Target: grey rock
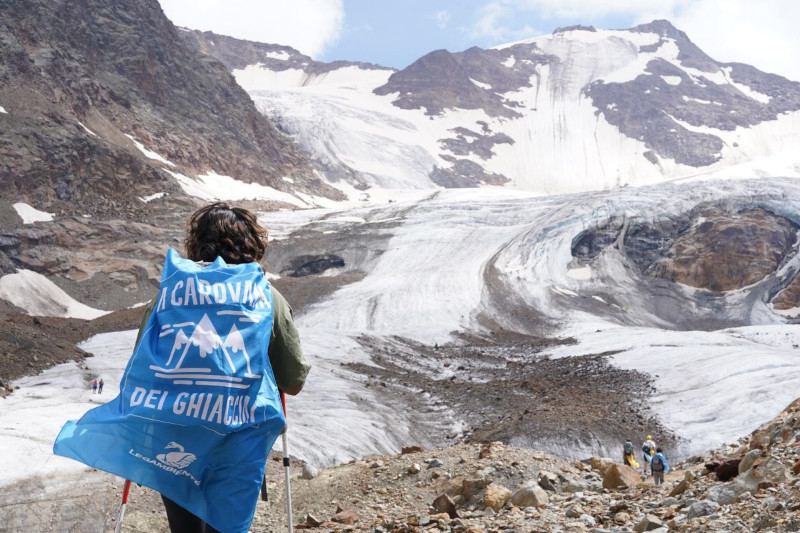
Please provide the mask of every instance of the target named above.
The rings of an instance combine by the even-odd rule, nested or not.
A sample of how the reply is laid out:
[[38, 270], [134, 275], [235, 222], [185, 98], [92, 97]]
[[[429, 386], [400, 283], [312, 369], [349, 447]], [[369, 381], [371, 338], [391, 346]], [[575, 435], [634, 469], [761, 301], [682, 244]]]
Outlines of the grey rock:
[[512, 495], [511, 502], [515, 506], [523, 508], [530, 507], [536, 507], [540, 505], [548, 505], [549, 501], [549, 498], [546, 492], [541, 486], [530, 484], [520, 488]]
[[319, 473], [317, 468], [310, 464], [306, 463], [303, 466], [301, 477], [307, 480], [313, 479], [317, 477]]
[[716, 501], [708, 500], [701, 500], [691, 505], [686, 515], [688, 519], [703, 516], [707, 516], [719, 509], [720, 505]]
[[553, 492], [557, 492], [557, 483], [558, 477], [554, 474], [547, 472], [540, 472], [538, 478], [538, 482], [539, 486], [548, 491]]
[[749, 451], [744, 457], [740, 463], [738, 468], [739, 470], [739, 475], [745, 472], [751, 468], [757, 459], [761, 458], [763, 456], [763, 452], [759, 449], [755, 449]]
[[658, 530], [665, 527], [664, 522], [660, 518], [656, 516], [651, 514], [647, 514], [640, 522], [638, 522], [634, 528], [634, 532], [641, 533], [647, 531], [653, 531]]

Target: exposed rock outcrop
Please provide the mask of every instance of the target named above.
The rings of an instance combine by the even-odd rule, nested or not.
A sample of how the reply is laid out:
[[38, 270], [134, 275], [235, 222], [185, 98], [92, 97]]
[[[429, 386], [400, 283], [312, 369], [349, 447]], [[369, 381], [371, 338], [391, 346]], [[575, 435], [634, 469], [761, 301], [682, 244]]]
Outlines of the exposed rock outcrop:
[[[630, 29], [635, 32], [655, 33], [661, 36], [660, 42], [640, 49], [640, 53], [654, 52], [668, 41], [678, 47], [678, 65], [660, 58], [654, 58], [648, 62], [644, 73], [629, 81], [609, 83], [597, 80], [584, 90], [608, 121], [630, 137], [643, 140], [647, 146], [661, 158], [696, 167], [709, 165], [720, 159], [723, 141], [712, 133], [704, 133], [692, 128], [700, 126], [728, 131], [775, 119], [780, 113], [800, 109], [800, 84], [776, 75], [761, 72], [752, 67], [737, 63], [720, 63], [713, 60], [688, 39], [686, 34], [663, 19]], [[694, 69], [698, 73], [690, 74], [685, 68]], [[718, 82], [729, 79], [733, 84]], [[755, 97], [748, 87], [757, 93]]]
[[701, 212], [690, 229], [676, 238], [665, 257], [655, 262], [647, 271], [651, 275], [692, 286], [717, 291], [726, 291], [740, 289], [763, 279], [774, 272], [792, 248], [796, 239], [797, 227], [788, 220], [761, 209], [754, 209], [731, 214], [715, 209], [709, 209]]
[[[576, 238], [572, 248], [574, 256], [585, 261], [591, 260], [607, 247], [615, 246], [624, 229], [622, 241], [625, 255], [645, 274], [683, 284], [713, 291], [729, 291], [743, 288], [758, 282], [775, 273], [794, 250], [798, 226], [791, 221], [762, 208], [748, 208], [733, 212], [719, 207], [701, 205], [684, 215], [647, 222], [638, 219], [609, 221], [603, 225], [583, 233]], [[786, 289], [779, 298], [784, 309], [795, 307], [800, 293], [800, 281]]]
[[[336, 195], [311, 177], [305, 157], [256, 110], [252, 101], [219, 62], [186, 46], [155, 0], [114, 2], [107, 0], [80, 2], [10, 1], [0, 6], [0, 98], [7, 112], [0, 115], [0, 189], [5, 197], [25, 199], [50, 210], [108, 215], [141, 208], [139, 197], [159, 192], [180, 193], [176, 183], [162, 168], [192, 174], [212, 171], [281, 189], [287, 185], [280, 178], [292, 175], [297, 189]], [[173, 166], [145, 156], [127, 135], [171, 162]]]

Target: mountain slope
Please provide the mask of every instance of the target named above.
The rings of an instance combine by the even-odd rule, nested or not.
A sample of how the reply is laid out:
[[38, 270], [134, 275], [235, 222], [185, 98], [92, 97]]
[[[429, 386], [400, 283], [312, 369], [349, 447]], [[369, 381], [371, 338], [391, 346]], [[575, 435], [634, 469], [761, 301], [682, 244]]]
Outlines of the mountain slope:
[[287, 186], [282, 177], [291, 177], [297, 190], [336, 196], [336, 192], [315, 181], [303, 155], [263, 117], [220, 63], [183, 45], [177, 30], [163, 14], [157, 0], [131, 1], [89, 0], [62, 2], [9, 0], [0, 5], [0, 103], [6, 112], [0, 116], [3, 125], [0, 141], [0, 185], [6, 198], [24, 199], [51, 210], [74, 212], [80, 202], [82, 213], [116, 212], [122, 207], [135, 210], [141, 203], [136, 197], [161, 192], [180, 192], [176, 181], [162, 169], [194, 175], [212, 172], [281, 189]]
[[[204, 50], [222, 59], [242, 50], [238, 60], [225, 62], [241, 85], [250, 93], [260, 110], [293, 136], [330, 182], [346, 181], [360, 187], [436, 188], [498, 184], [545, 193], [573, 192], [645, 184], [701, 174], [734, 174], [744, 178], [765, 175], [800, 176], [800, 165], [791, 148], [800, 138], [800, 84], [746, 65], [715, 62], [667, 21], [657, 21], [626, 30], [596, 30], [590, 27], [562, 28], [548, 35], [486, 50], [474, 47], [462, 52], [433, 51], [399, 72], [359, 64], [333, 63], [323, 67], [288, 48], [227, 40], [223, 52], [211, 44], [221, 38], [203, 33]], [[199, 32], [189, 32], [185, 38], [198, 40]]]

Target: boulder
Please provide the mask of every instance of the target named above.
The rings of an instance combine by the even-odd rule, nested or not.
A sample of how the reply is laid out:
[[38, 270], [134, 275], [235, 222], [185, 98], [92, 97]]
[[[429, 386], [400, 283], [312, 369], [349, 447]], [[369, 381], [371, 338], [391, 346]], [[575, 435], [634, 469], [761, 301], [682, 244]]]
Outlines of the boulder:
[[584, 509], [578, 504], [573, 504], [566, 509], [565, 514], [568, 518], [578, 518], [585, 513]]
[[425, 461], [427, 464], [427, 468], [437, 468], [443, 466], [444, 463], [439, 459], [437, 458], [431, 458], [433, 459], [428, 459]]
[[490, 484], [490, 481], [484, 478], [479, 478], [475, 479], [464, 479], [462, 483], [462, 487], [461, 494], [465, 500], [469, 500]]
[[532, 507], [536, 507], [549, 504], [549, 498], [545, 490], [540, 486], [531, 483], [520, 488], [511, 496], [511, 503], [520, 508]]
[[624, 465], [614, 464], [607, 471], [603, 478], [602, 488], [607, 489], [627, 489], [635, 487], [639, 485], [641, 481], [639, 473], [629, 466]]
[[310, 514], [307, 514], [305, 524], [310, 527], [313, 528], [319, 527], [322, 523], [322, 522]]
[[669, 493], [670, 496], [675, 497], [680, 495], [687, 491], [691, 487], [690, 483], [685, 479], [679, 482]]
[[781, 462], [773, 458], [768, 458], [761, 463], [752, 467], [735, 480], [713, 487], [709, 493], [708, 498], [720, 504], [725, 505], [733, 503], [742, 497], [746, 493], [754, 495], [760, 488], [774, 486], [785, 482], [787, 478], [787, 469]]
[[456, 508], [455, 502], [446, 494], [441, 494], [433, 501], [432, 506], [438, 513], [446, 513], [450, 519], [458, 518], [458, 514]]
[[553, 492], [557, 491], [558, 476], [554, 474], [546, 471], [541, 471], [538, 476], [538, 482], [539, 486], [548, 491]]
[[604, 475], [608, 469], [615, 463], [611, 458], [603, 457], [591, 457], [589, 460], [589, 464], [591, 468], [598, 472], [602, 475]]
[[727, 460], [718, 465], [714, 472], [718, 479], [723, 482], [728, 481], [739, 474], [739, 465], [743, 458], [736, 458]]
[[687, 518], [690, 519], [697, 517], [710, 515], [718, 509], [719, 509], [720, 505], [714, 501], [706, 500], [702, 500], [694, 503], [690, 506], [688, 511], [686, 514]]
[[511, 491], [507, 488], [499, 484], [491, 483], [486, 487], [484, 499], [486, 507], [490, 508], [496, 512], [500, 510], [510, 499], [512, 495]]
[[461, 495], [464, 487], [464, 477], [458, 477], [451, 479], [444, 479], [438, 482], [435, 486], [435, 490], [440, 493], [444, 493], [452, 497]]
[[753, 449], [746, 453], [739, 464], [738, 469], [739, 474], [741, 474], [748, 470], [755, 464], [756, 460], [763, 456], [763, 452], [759, 449]]
[[723, 505], [728, 505], [739, 499], [744, 494], [749, 492], [748, 488], [738, 480], [734, 480], [713, 487], [709, 492], [707, 496], [707, 500]]
[[422, 447], [414, 445], [415, 446], [402, 447], [401, 451], [401, 455], [405, 455], [407, 454], [423, 452], [424, 450]]
[[766, 458], [763, 462], [750, 468], [746, 473], [739, 477], [739, 481], [747, 487], [748, 491], [754, 494], [762, 484], [767, 484], [767, 486], [773, 486], [785, 482], [787, 478], [787, 469], [781, 461], [773, 458]]
[[352, 525], [356, 523], [360, 518], [358, 514], [354, 510], [350, 509], [346, 509], [336, 513], [331, 519], [334, 522], [347, 525]]
[[634, 532], [639, 533], [656, 530], [667, 526], [659, 517], [652, 514], [647, 514], [641, 521], [634, 526]]

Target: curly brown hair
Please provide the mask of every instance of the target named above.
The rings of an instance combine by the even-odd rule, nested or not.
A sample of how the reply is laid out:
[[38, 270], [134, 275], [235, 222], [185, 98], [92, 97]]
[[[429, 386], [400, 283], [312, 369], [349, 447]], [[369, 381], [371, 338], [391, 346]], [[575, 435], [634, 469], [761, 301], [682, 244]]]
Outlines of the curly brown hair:
[[212, 262], [218, 257], [222, 257], [227, 264], [237, 264], [262, 261], [267, 247], [267, 230], [259, 224], [255, 215], [247, 209], [232, 207], [222, 201], [205, 206], [197, 211], [188, 220], [188, 230], [184, 243], [187, 256], [190, 260]]

